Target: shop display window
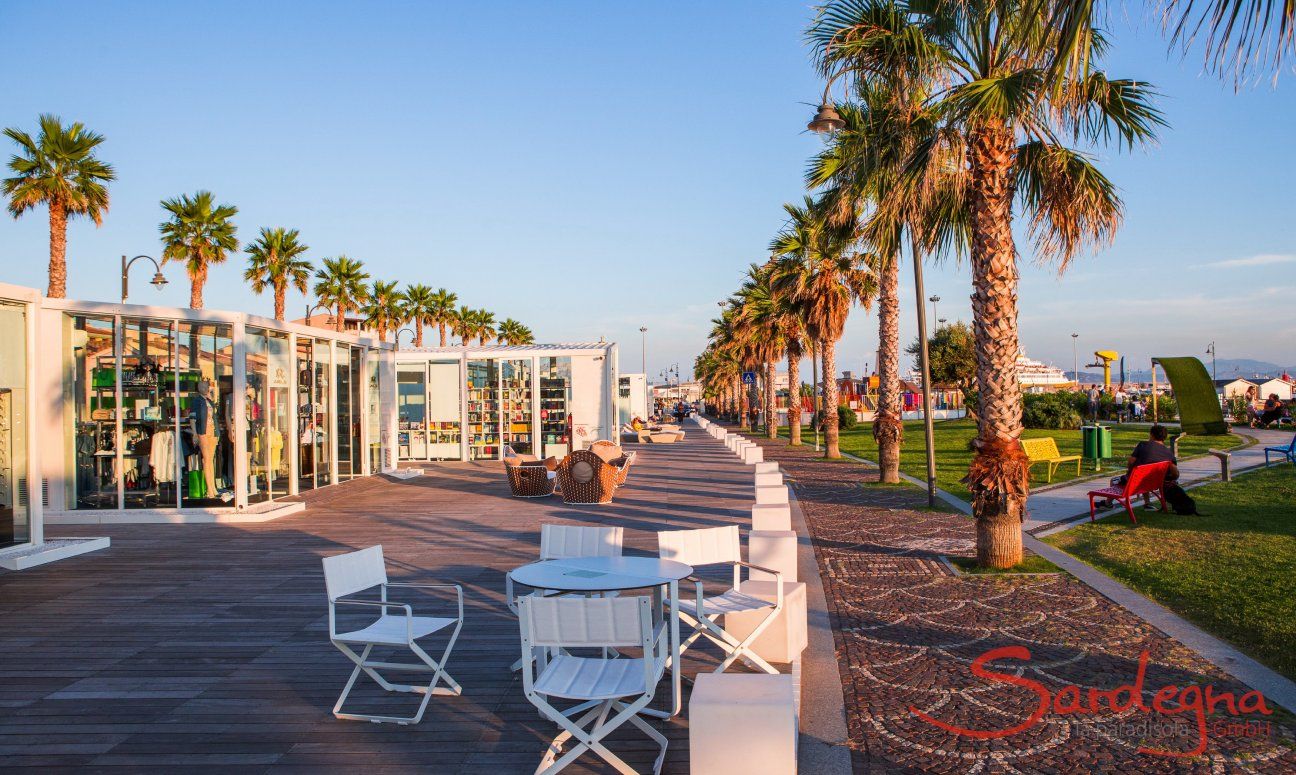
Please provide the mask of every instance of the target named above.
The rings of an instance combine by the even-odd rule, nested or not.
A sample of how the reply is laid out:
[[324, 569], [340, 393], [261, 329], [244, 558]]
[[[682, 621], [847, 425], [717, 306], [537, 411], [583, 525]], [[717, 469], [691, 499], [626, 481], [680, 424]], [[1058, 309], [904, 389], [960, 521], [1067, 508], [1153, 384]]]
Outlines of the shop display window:
[[176, 507], [179, 501], [185, 453], [191, 440], [183, 438], [177, 420], [177, 371], [175, 329], [173, 322], [126, 318], [121, 321], [122, 345], [120, 388], [120, 460], [118, 464], [121, 473], [124, 508]]
[[117, 449], [117, 374], [115, 348], [116, 329], [113, 317], [70, 315], [64, 318], [64, 341], [66, 362], [64, 406], [71, 415], [64, 447], [70, 460], [67, 500], [78, 509], [119, 508]]
[[362, 475], [363, 464], [360, 434], [363, 408], [360, 399], [360, 371], [363, 354], [361, 349], [338, 343], [336, 349], [337, 457], [338, 462], [337, 469], [339, 480], [343, 481]]
[[234, 471], [233, 350], [230, 325], [181, 322], [177, 339], [179, 368], [177, 392], [180, 418], [180, 446], [176, 455], [182, 459], [183, 476], [180, 481], [182, 507], [212, 507], [229, 505], [233, 499]]
[[500, 452], [499, 364], [492, 359], [467, 361], [467, 416], [469, 435], [469, 460], [499, 459]]
[[380, 361], [370, 353], [365, 368], [367, 384], [366, 439], [369, 457], [369, 473], [376, 474], [384, 470], [384, 462], [382, 458], [382, 441], [384, 428], [381, 418], [381, 394]]
[[428, 460], [461, 460], [461, 407], [460, 398], [462, 381], [459, 361], [440, 362], [434, 361], [427, 364], [428, 374], [427, 392], [428, 422]]
[[533, 454], [532, 369], [531, 359], [503, 361], [501, 365], [501, 403], [503, 442], [519, 454]]
[[541, 440], [545, 457], [563, 457], [571, 451], [571, 438], [572, 430], [570, 414], [572, 395], [572, 370], [570, 357], [541, 357], [539, 361], [540, 421]]

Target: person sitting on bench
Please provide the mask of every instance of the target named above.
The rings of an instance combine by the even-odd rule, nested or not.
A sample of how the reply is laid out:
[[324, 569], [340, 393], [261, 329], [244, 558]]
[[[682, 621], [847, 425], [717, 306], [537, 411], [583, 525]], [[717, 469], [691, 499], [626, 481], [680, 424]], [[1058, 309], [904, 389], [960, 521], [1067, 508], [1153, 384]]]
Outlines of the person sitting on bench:
[[[1176, 481], [1179, 477], [1176, 459], [1172, 451], [1165, 443], [1169, 433], [1163, 425], [1155, 424], [1149, 430], [1149, 438], [1137, 444], [1127, 459], [1127, 474], [1111, 479], [1111, 485], [1115, 487], [1123, 487], [1129, 474], [1136, 466], [1166, 461], [1170, 463], [1165, 478], [1166, 483]], [[1145, 510], [1150, 508], [1150, 494], [1146, 492], [1143, 496]], [[1111, 506], [1111, 500], [1104, 505], [1105, 509]]]

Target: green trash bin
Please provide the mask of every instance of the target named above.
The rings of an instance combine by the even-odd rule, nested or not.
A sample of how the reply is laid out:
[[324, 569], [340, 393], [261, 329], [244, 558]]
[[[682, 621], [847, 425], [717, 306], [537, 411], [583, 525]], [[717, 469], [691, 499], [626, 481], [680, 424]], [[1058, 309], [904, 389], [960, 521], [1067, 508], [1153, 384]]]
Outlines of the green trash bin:
[[1082, 427], [1082, 456], [1095, 461], [1112, 457], [1111, 431], [1109, 427], [1098, 425], [1088, 425]]

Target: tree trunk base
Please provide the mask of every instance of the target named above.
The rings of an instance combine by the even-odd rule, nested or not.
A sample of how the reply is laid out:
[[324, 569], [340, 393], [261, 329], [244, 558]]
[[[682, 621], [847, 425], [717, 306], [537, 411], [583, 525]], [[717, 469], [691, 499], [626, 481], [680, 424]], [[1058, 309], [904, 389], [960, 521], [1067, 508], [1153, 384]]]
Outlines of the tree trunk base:
[[983, 567], [1000, 569], [1011, 568], [1021, 563], [1023, 558], [1022, 533], [1022, 524], [1020, 515], [1011, 513], [1017, 509], [1010, 508], [999, 514], [979, 518], [976, 523], [977, 537], [977, 562]]

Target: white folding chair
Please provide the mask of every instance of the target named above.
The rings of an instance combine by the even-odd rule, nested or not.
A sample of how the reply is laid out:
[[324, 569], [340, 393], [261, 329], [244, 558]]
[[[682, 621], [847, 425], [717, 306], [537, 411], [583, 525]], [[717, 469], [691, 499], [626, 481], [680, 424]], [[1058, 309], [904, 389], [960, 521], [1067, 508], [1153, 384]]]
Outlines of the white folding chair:
[[[563, 730], [550, 744], [536, 771], [537, 775], [553, 775], [590, 750], [625, 775], [635, 775], [636, 771], [601, 743], [606, 736], [629, 721], [660, 746], [652, 773], [660, 773], [668, 740], [638, 715], [653, 698], [666, 663], [668, 630], [663, 622], [654, 627], [651, 598], [641, 596], [610, 598], [524, 596], [519, 601], [523, 685], [528, 701]], [[642, 658], [581, 657], [570, 654], [568, 648], [612, 649], [620, 647], [642, 648]], [[556, 655], [537, 670], [536, 651], [556, 650]], [[551, 704], [550, 698], [579, 701], [575, 706], [562, 710]], [[565, 743], [575, 737], [577, 744], [559, 757]]]
[[[403, 725], [419, 723], [432, 695], [460, 695], [462, 688], [444, 669], [462, 627], [464, 615], [462, 586], [450, 584], [388, 583], [381, 545], [340, 555], [323, 558], [323, 565], [329, 605], [329, 629], [331, 642], [354, 663], [355, 667], [333, 709], [336, 718], [370, 721], [374, 723], [393, 722]], [[407, 718], [390, 716], [343, 713], [341, 708], [362, 671], [386, 691], [422, 694], [423, 698], [416, 714]], [[456, 618], [414, 616], [411, 604], [388, 600], [388, 588], [433, 589], [455, 589], [459, 611]], [[379, 609], [378, 618], [360, 629], [338, 632], [336, 609], [339, 605]], [[452, 626], [453, 631], [439, 660], [433, 659], [415, 641]], [[382, 648], [407, 649], [420, 661], [411, 663], [369, 660], [374, 647]], [[382, 676], [378, 670], [433, 674], [427, 686], [392, 683]], [[378, 586], [380, 596], [378, 600], [363, 600], [348, 597]], [[402, 614], [389, 614], [388, 609], [399, 609]], [[357, 655], [356, 647], [364, 647]]]
[[[623, 527], [541, 524], [540, 561], [583, 557], [621, 557], [623, 549]], [[517, 600], [511, 576], [506, 574], [506, 605], [514, 614], [518, 614]], [[534, 590], [531, 595], [548, 595], [554, 593], [544, 590]], [[511, 665], [511, 672], [521, 668], [520, 659]]]
[[[782, 576], [780, 572], [742, 561], [738, 526], [733, 525], [724, 527], [658, 532], [659, 557], [674, 560], [699, 568], [703, 566], [725, 564], [732, 566], [732, 587], [720, 595], [705, 597], [702, 580], [694, 576], [697, 597], [691, 600], [681, 595], [679, 606], [680, 618], [694, 630], [681, 644], [681, 654], [702, 636], [718, 645], [727, 654], [714, 672], [723, 672], [739, 658], [754, 668], [770, 674], [779, 674], [778, 670], [752, 650], [752, 645], [763, 631], [776, 619], [784, 606]], [[773, 575], [776, 600], [770, 601], [741, 592], [741, 571], [743, 567]], [[766, 617], [744, 638], [738, 640], [717, 623], [724, 614], [767, 611]]]

